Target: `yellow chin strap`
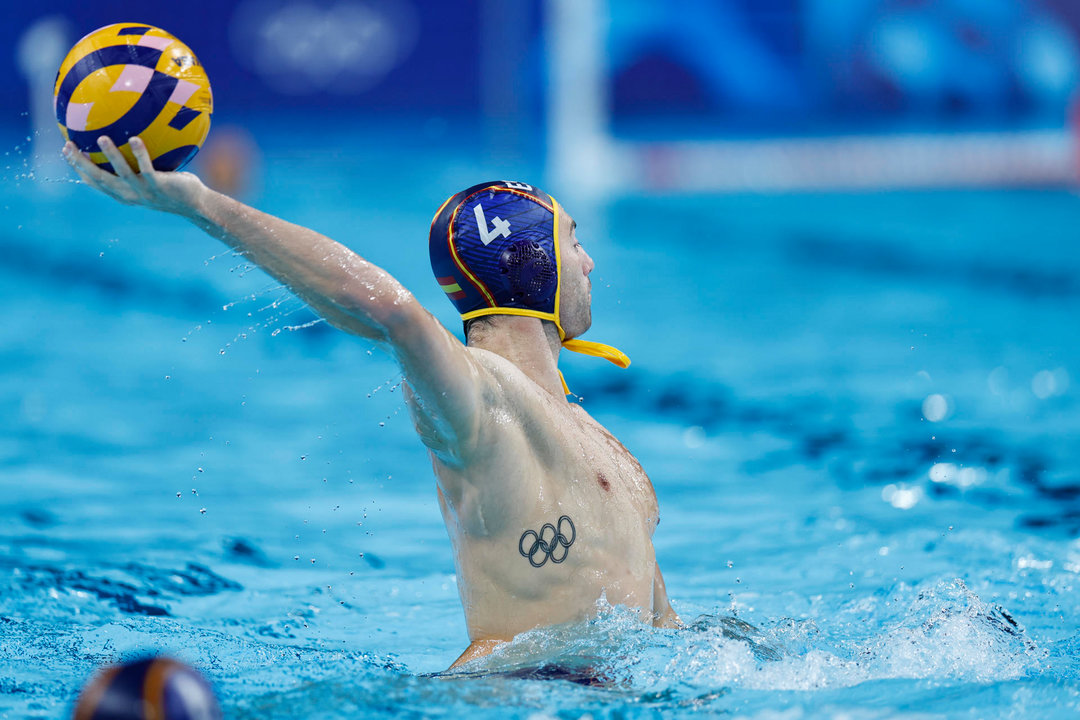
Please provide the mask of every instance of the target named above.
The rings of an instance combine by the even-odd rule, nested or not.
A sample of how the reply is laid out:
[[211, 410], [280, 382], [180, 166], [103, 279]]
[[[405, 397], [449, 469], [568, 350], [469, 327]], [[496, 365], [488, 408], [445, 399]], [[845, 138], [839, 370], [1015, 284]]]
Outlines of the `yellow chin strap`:
[[[605, 359], [621, 368], [627, 368], [631, 363], [630, 357], [615, 347], [602, 343], [577, 339], [566, 339], [557, 315], [528, 309], [490, 307], [469, 312], [461, 315], [463, 322], [477, 317], [492, 315], [511, 315], [532, 317], [553, 322], [560, 336], [562, 347], [570, 351], [581, 354]], [[565, 394], [571, 394], [560, 370], [559, 372]]]
[[629, 357], [624, 353], [615, 347], [601, 343], [576, 339], [562, 340], [562, 346], [566, 349], [578, 353], [605, 359], [619, 367], [625, 369], [631, 364]]
[[[612, 346], [601, 343], [576, 339], [562, 340], [562, 345], [565, 349], [582, 354], [606, 359], [617, 366], [624, 369], [631, 364], [629, 357], [623, 352]], [[572, 394], [561, 371], [559, 373], [565, 394]]]
[[[631, 364], [629, 357], [624, 353], [615, 347], [602, 343], [577, 339], [566, 339], [560, 323], [556, 320], [555, 325], [560, 335], [562, 347], [576, 353], [605, 359], [619, 367], [625, 369]], [[565, 381], [563, 374], [560, 369], [559, 373], [565, 394], [570, 395], [571, 391]]]

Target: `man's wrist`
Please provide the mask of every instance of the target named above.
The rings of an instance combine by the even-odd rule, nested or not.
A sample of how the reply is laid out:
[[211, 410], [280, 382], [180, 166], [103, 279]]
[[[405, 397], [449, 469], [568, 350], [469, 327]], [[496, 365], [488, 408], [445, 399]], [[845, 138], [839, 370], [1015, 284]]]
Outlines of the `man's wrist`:
[[210, 212], [211, 196], [215, 194], [211, 189], [199, 180], [195, 175], [193, 179], [175, 211], [195, 223], [201, 224], [210, 221]]

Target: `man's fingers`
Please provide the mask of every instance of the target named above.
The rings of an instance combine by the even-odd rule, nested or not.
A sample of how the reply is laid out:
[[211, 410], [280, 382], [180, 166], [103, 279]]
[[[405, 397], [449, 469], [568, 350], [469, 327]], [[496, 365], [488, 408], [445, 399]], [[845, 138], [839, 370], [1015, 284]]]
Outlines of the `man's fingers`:
[[103, 180], [110, 175], [94, 164], [87, 156], [82, 153], [74, 143], [69, 141], [64, 147], [63, 152], [66, 159], [73, 169], [75, 169], [83, 179], [95, 185], [101, 185]]
[[87, 155], [80, 151], [74, 143], [68, 142], [63, 149], [63, 153], [69, 164], [75, 171], [83, 182], [121, 201], [130, 202], [125, 196], [124, 188], [126, 184], [117, 177], [97, 166]]
[[151, 158], [145, 144], [140, 137], [136, 136], [129, 139], [129, 144], [136, 159], [139, 168], [139, 172], [148, 178], [154, 171]]
[[104, 154], [111, 164], [114, 171], [118, 177], [126, 181], [130, 182], [135, 179], [135, 174], [126, 159], [109, 137], [103, 136], [98, 139], [98, 144]]
[[89, 185], [98, 186], [97, 181], [86, 173], [81, 166], [74, 162], [69, 160], [71, 166], [82, 181]]
[[[108, 181], [115, 183], [117, 181], [113, 177], [88, 161], [84, 163], [69, 161], [78, 176], [84, 183], [101, 191], [115, 199], [122, 199], [118, 188], [111, 186]], [[100, 177], [99, 173], [106, 175], [108, 179]], [[76, 151], [76, 155], [82, 157], [80, 152]]]
[[138, 138], [133, 137], [129, 140], [132, 152], [139, 167], [138, 173], [130, 166], [124, 156], [114, 143], [106, 137], [102, 137], [97, 140], [101, 151], [115, 170], [116, 174], [104, 170], [91, 161], [88, 154], [79, 151], [78, 147], [70, 142], [64, 145], [63, 156], [85, 183], [121, 202], [175, 211], [179, 206], [177, 197], [197, 179], [187, 174], [162, 173], [155, 170], [146, 145]]

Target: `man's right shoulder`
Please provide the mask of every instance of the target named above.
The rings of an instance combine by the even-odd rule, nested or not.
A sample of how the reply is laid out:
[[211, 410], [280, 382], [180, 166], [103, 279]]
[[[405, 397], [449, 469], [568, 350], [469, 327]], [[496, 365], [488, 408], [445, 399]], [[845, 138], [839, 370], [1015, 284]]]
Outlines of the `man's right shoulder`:
[[482, 348], [466, 346], [465, 350], [481, 370], [487, 372], [496, 380], [527, 379], [523, 372], [511, 361], [496, 353]]

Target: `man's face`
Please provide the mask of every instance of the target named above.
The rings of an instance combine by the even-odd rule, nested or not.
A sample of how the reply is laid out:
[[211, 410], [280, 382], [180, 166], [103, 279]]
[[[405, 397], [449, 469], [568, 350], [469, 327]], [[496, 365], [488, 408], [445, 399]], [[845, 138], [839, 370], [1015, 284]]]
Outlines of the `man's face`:
[[595, 264], [576, 237], [576, 223], [565, 211], [560, 218], [561, 255], [560, 318], [562, 327], [568, 339], [580, 336], [591, 326], [591, 282], [589, 276]]

